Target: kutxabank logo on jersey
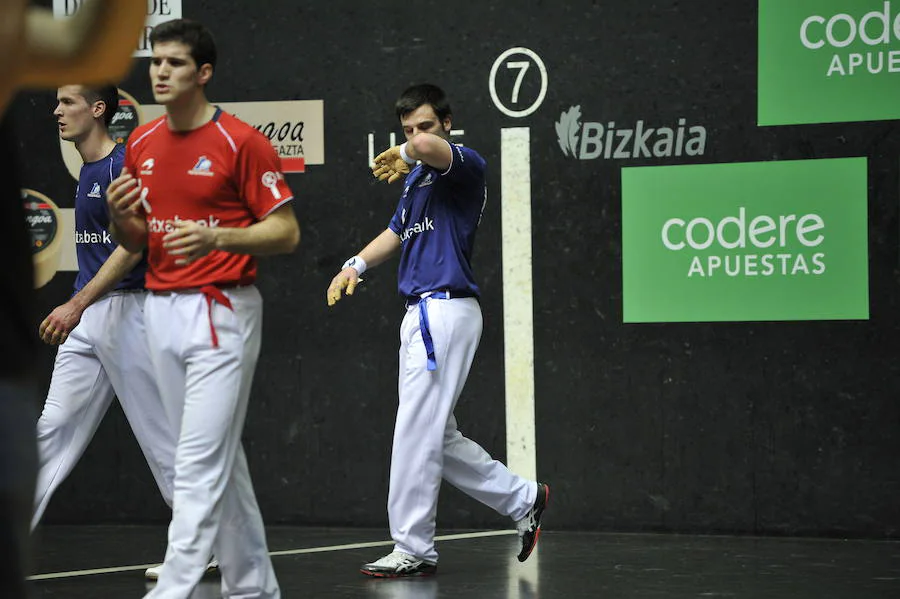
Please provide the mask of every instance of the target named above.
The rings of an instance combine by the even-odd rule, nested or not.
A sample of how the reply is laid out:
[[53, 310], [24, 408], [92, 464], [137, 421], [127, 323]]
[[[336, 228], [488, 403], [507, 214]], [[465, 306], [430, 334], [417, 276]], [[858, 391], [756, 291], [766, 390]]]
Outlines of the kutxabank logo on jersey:
[[648, 322], [868, 319], [867, 192], [866, 158], [843, 159], [627, 168], [622, 170], [623, 267], [624, 322]]
[[555, 126], [559, 146], [565, 155], [584, 160], [599, 159], [660, 158], [703, 155], [705, 151], [707, 134], [704, 126], [689, 124], [683, 117], [676, 120], [675, 126], [653, 125], [642, 119], [633, 124], [624, 124], [620, 121], [582, 122], [581, 105], [575, 105], [562, 112]]
[[900, 0], [759, 0], [758, 89], [758, 125], [779, 125], [895, 119], [900, 118], [900, 19]]

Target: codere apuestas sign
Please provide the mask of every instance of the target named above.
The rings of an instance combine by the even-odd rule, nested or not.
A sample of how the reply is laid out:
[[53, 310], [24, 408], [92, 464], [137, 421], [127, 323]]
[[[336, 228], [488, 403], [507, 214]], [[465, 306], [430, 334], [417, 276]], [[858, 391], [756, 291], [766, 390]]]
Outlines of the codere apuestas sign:
[[622, 173], [623, 270], [624, 322], [642, 322], [868, 319], [867, 168], [865, 157], [839, 159], [623, 168]]
[[759, 0], [759, 21], [758, 124], [762, 126], [895, 119], [900, 118], [900, 30], [900, 0]]

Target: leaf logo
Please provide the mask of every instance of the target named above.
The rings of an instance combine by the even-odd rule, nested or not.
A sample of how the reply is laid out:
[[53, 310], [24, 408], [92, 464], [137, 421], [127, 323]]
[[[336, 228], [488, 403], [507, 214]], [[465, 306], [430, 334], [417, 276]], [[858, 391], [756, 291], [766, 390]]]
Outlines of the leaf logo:
[[581, 114], [580, 105], [573, 106], [567, 111], [562, 112], [559, 119], [555, 124], [559, 145], [566, 156], [577, 157], [577, 151], [579, 138], [578, 133], [581, 128], [581, 124], [580, 120]]

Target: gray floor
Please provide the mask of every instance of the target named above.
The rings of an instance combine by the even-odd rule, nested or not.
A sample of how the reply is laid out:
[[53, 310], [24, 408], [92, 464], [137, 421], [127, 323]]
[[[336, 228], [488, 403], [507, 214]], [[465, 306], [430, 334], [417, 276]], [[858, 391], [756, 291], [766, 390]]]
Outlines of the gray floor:
[[[269, 531], [269, 543], [284, 598], [348, 598], [427, 599], [447, 598], [508, 599], [617, 598], [900, 599], [900, 542], [710, 536], [605, 534], [544, 531], [535, 554], [522, 565], [516, 560], [517, 538], [504, 533], [472, 537], [460, 530], [443, 533], [463, 536], [438, 542], [441, 559], [436, 577], [401, 580], [374, 580], [359, 573], [358, 566], [391, 550], [386, 531], [273, 527]], [[165, 543], [165, 527], [99, 526], [65, 527], [53, 526], [40, 530], [36, 573], [60, 577], [31, 581], [34, 598], [139, 598], [149, 587], [142, 577], [144, 566], [161, 560]], [[217, 578], [207, 578], [194, 596], [201, 598], [219, 597]], [[110, 570], [91, 574], [82, 571], [105, 568]]]

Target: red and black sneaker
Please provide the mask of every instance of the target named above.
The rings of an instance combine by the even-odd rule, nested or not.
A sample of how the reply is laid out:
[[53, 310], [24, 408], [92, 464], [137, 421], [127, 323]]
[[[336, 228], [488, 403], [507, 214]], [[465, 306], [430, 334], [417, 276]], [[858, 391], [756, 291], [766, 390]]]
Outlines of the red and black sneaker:
[[520, 562], [524, 562], [530, 555], [537, 544], [541, 529], [541, 521], [542, 515], [549, 502], [550, 489], [548, 485], [541, 483], [537, 483], [537, 496], [534, 505], [524, 518], [516, 522], [516, 526], [521, 542], [521, 549], [517, 557]]

